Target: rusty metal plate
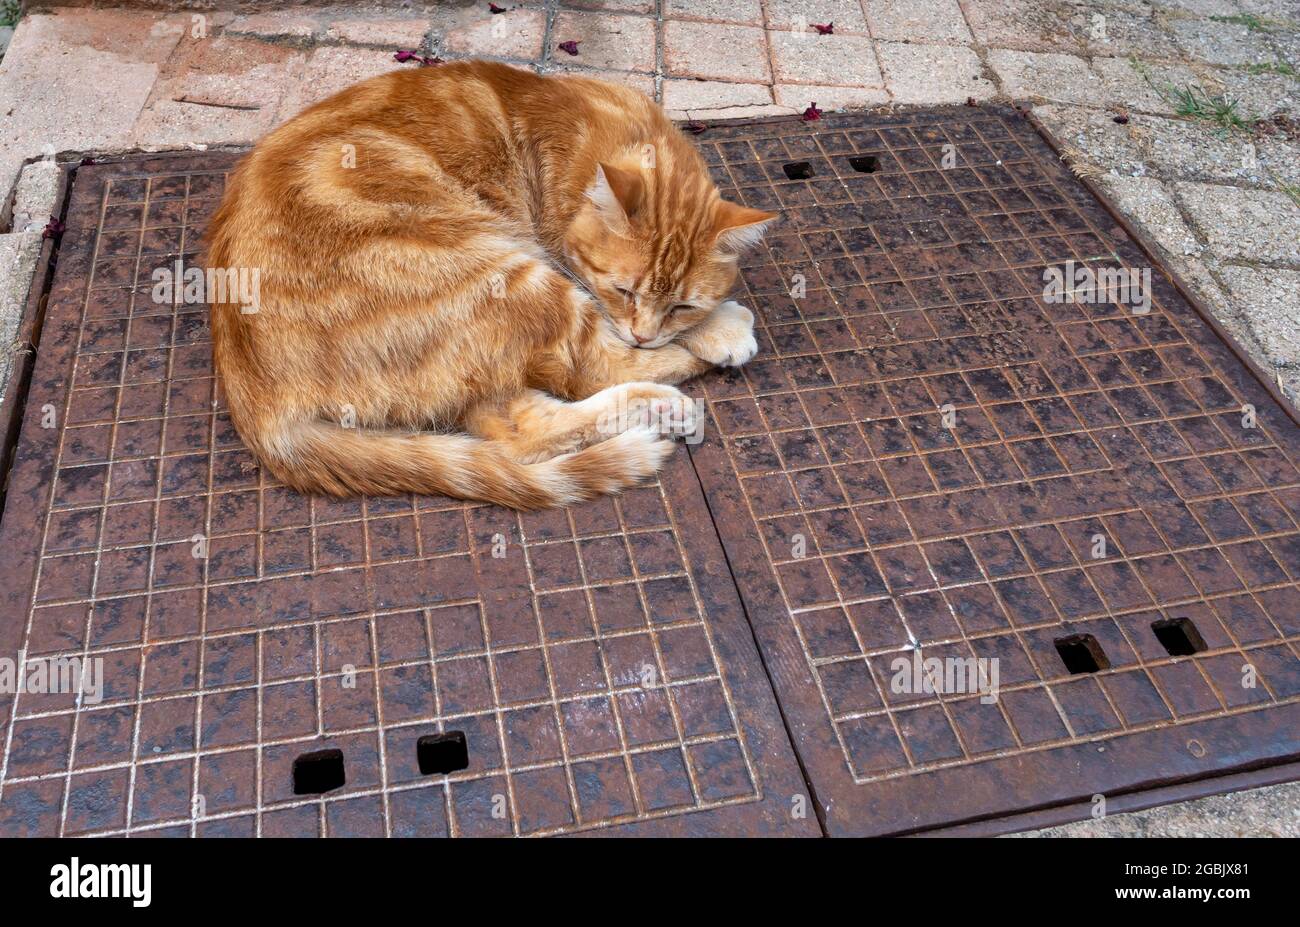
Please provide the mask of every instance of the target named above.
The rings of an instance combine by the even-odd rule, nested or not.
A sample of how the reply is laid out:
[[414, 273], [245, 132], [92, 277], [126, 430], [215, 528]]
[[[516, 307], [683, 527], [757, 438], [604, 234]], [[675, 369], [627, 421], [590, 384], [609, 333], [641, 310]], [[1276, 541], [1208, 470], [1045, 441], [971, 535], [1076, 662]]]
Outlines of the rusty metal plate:
[[304, 497], [273, 484], [243, 449], [220, 405], [211, 371], [206, 307], [154, 298], [154, 268], [192, 261], [235, 154], [203, 154], [82, 167], [76, 176], [0, 532], [0, 656], [104, 661], [99, 694], [20, 692], [1, 696], [0, 834], [294, 835], [645, 834], [817, 834], [815, 816], [791, 814], [805, 788], [689, 459], [680, 451], [658, 483], [592, 505], [529, 516], [435, 498], [336, 500]]
[[[928, 112], [765, 121], [711, 128], [698, 139], [725, 196], [784, 214], [784, 222], [744, 264], [742, 300], [758, 315], [760, 354], [741, 371], [704, 378], [712, 425], [692, 454], [802, 762], [831, 834], [904, 833], [1283, 761], [1300, 753], [1300, 427], [1019, 112], [958, 107]], [[1151, 269], [1150, 300], [1060, 301], [1044, 288], [1046, 267]], [[946, 674], [927, 690], [927, 672]]]

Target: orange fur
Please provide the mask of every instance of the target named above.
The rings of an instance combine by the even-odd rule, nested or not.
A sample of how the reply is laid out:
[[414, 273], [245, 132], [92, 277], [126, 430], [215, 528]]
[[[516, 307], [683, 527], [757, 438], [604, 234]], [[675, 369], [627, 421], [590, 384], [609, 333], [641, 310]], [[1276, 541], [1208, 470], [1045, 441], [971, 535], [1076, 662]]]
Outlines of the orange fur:
[[630, 89], [579, 77], [542, 77], [497, 63], [467, 62], [399, 71], [363, 82], [307, 110], [262, 140], [236, 169], [208, 235], [208, 267], [256, 269], [260, 279], [256, 311], [244, 312], [234, 296], [212, 301], [214, 359], [236, 429], [258, 458], [278, 477], [300, 490], [341, 494], [438, 493], [525, 508], [564, 504], [620, 489], [655, 472], [673, 446], [645, 417], [628, 416], [613, 433], [601, 423], [630, 401], [662, 405], [684, 398], [672, 385], [719, 363], [742, 363], [753, 354], [752, 315], [724, 298], [735, 282], [737, 252], [757, 240], [774, 215], [722, 202], [697, 151], [652, 102]]

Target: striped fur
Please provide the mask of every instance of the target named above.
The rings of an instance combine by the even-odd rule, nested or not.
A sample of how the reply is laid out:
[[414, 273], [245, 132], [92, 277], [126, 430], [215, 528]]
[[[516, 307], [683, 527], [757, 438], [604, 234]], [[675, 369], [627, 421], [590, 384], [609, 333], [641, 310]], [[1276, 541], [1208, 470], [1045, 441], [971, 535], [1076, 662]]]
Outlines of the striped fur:
[[257, 269], [261, 286], [256, 312], [244, 312], [234, 299], [212, 303], [214, 359], [236, 430], [274, 475], [302, 491], [338, 494], [438, 493], [526, 509], [563, 504], [618, 490], [654, 473], [672, 449], [668, 438], [633, 415], [614, 435], [595, 426], [600, 417], [632, 399], [663, 403], [683, 398], [673, 386], [717, 363], [742, 363], [753, 354], [752, 315], [724, 298], [736, 279], [736, 251], [754, 242], [774, 216], [721, 201], [697, 152], [651, 101], [628, 89], [590, 79], [547, 77], [494, 63], [469, 62], [398, 71], [363, 82], [307, 110], [262, 140], [238, 166], [208, 233], [208, 267]]

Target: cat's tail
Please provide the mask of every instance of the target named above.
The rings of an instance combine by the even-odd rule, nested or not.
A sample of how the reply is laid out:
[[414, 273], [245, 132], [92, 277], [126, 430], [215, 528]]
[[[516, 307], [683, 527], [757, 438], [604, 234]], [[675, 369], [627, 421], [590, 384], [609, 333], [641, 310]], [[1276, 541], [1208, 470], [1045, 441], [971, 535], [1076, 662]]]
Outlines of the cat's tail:
[[258, 442], [259, 456], [280, 479], [300, 491], [344, 495], [441, 494], [457, 498], [490, 502], [515, 509], [534, 509], [566, 505], [620, 490], [656, 473], [675, 446], [664, 434], [646, 427], [633, 428], [594, 445], [537, 463], [522, 463], [509, 455], [501, 443], [462, 435], [387, 432], [337, 426], [326, 421], [301, 424], [275, 442]]

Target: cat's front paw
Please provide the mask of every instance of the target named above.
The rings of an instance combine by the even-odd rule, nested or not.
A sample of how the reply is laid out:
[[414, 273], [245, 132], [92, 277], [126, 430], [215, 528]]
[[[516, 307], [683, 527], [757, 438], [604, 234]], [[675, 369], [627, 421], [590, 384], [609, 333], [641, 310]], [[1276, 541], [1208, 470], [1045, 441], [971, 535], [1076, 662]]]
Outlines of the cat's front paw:
[[754, 357], [757, 352], [757, 344], [754, 332], [754, 317], [751, 311], [734, 301], [727, 301], [719, 305], [710, 316], [699, 325], [685, 333], [681, 338], [682, 342], [696, 357], [718, 366], [734, 367], [742, 365]]

